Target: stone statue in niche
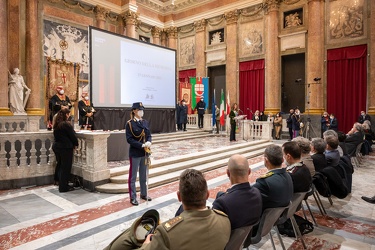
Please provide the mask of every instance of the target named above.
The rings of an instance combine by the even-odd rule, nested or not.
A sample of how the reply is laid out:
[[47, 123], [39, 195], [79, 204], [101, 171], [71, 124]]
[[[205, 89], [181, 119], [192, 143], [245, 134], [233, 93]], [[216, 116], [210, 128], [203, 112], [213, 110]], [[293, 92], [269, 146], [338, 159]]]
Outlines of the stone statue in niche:
[[219, 31], [217, 32], [212, 35], [211, 44], [218, 44], [222, 42], [221, 39], [221, 32]]
[[12, 75], [8, 70], [9, 76], [9, 99], [10, 111], [15, 115], [24, 115], [26, 114], [25, 109], [25, 107], [31, 92], [31, 89], [27, 87], [22, 76], [19, 73], [19, 69], [15, 68]]
[[285, 18], [285, 26], [286, 28], [290, 27], [294, 27], [299, 26], [302, 24], [302, 20], [300, 18], [298, 13], [296, 12], [297, 13], [287, 15]]

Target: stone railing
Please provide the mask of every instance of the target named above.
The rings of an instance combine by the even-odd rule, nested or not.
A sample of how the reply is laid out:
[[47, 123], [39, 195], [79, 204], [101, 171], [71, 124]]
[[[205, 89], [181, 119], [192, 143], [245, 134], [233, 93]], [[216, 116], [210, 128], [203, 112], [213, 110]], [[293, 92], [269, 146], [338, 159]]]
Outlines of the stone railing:
[[[19, 188], [27, 186], [35, 186], [52, 184], [54, 180], [53, 176], [56, 163], [54, 154], [52, 149], [53, 137], [53, 133], [47, 130], [30, 133], [0, 133], [0, 189], [10, 189]], [[74, 151], [74, 155], [72, 173], [80, 178], [84, 188], [94, 191], [96, 186], [108, 182], [110, 176], [110, 172], [107, 166], [107, 139], [110, 133], [104, 132], [90, 132], [88, 133], [77, 133], [77, 137], [79, 141], [79, 145]]]
[[13, 116], [0, 116], [0, 132], [35, 132], [39, 131], [39, 124], [41, 117], [39, 116], [17, 115]]
[[[189, 116], [188, 114], [188, 118], [187, 127], [190, 128], [198, 128], [198, 114], [190, 114]], [[211, 130], [212, 128], [212, 114], [204, 114], [204, 120], [203, 122], [204, 130]]]

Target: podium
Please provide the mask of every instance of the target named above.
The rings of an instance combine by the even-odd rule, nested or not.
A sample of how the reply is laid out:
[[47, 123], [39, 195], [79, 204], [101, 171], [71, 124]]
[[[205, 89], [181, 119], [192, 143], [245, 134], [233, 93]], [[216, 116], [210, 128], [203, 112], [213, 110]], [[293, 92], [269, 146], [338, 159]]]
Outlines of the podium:
[[248, 115], [239, 115], [233, 118], [238, 122], [238, 123], [240, 126], [240, 127], [242, 134], [242, 139], [244, 139], [244, 122], [247, 116]]

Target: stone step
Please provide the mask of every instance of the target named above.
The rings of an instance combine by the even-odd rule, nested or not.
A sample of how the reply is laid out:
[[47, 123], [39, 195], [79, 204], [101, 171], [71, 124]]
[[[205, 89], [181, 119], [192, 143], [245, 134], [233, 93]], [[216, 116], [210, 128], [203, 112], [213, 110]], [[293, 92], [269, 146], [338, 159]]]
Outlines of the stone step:
[[[180, 175], [183, 170], [187, 168], [191, 168], [199, 170], [205, 172], [218, 168], [226, 166], [229, 157], [234, 154], [239, 153], [243, 155], [247, 158], [252, 158], [264, 154], [264, 148], [273, 143], [271, 142], [262, 141], [264, 142], [249, 146], [248, 143], [242, 144], [243, 148], [239, 149], [227, 150], [226, 153], [216, 154], [212, 155], [211, 157], [207, 156], [203, 156], [201, 161], [200, 157], [192, 160], [188, 161], [184, 161], [180, 164], [180, 163], [175, 164], [173, 163], [162, 166], [155, 168], [150, 168], [149, 183], [149, 188], [151, 188], [166, 184], [178, 180]], [[128, 184], [122, 182], [120, 183], [109, 183], [102, 185], [96, 187], [97, 191], [105, 193], [128, 193]], [[118, 176], [111, 178], [111, 182], [115, 177], [118, 180], [125, 178], [127, 183], [127, 174], [126, 177], [122, 176], [123, 177]], [[190, 160], [192, 157], [192, 155], [196, 155], [197, 153], [186, 155], [184, 156], [186, 157], [190, 156]], [[139, 190], [138, 183], [137, 181], [137, 190]], [[186, 166], [186, 162], [190, 163]]]
[[[267, 140], [260, 140], [258, 141], [253, 141], [245, 143], [237, 144], [219, 148], [183, 155], [157, 160], [153, 160], [151, 166], [152, 164], [152, 169], [156, 168], [170, 164], [180, 163], [186, 161], [191, 161], [189, 160], [215, 155], [214, 158], [219, 157], [216, 155], [223, 153], [230, 152], [224, 156], [228, 158], [235, 153], [232, 153], [237, 150], [241, 150], [245, 152], [251, 147], [260, 144], [267, 143]], [[111, 179], [116, 176], [123, 175], [127, 174], [129, 169], [129, 165], [124, 166], [111, 169], [110, 172]]]
[[213, 136], [213, 134], [209, 132], [200, 130], [195, 130], [197, 131], [189, 131], [181, 132], [179, 131], [174, 133], [160, 134], [153, 134], [152, 137], [152, 143], [154, 144], [158, 144], [162, 143], [167, 142], [177, 141], [185, 139], [193, 139], [205, 137], [209, 136]]

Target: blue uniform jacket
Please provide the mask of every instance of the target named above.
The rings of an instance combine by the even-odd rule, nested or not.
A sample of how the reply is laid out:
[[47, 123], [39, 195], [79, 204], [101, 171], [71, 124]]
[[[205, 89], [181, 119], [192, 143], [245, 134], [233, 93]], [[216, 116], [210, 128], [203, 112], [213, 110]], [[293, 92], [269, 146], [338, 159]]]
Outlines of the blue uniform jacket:
[[130, 145], [129, 150], [129, 157], [140, 157], [145, 156], [145, 151], [143, 147], [142, 149], [142, 144], [143, 144], [148, 141], [152, 142], [150, 141], [152, 140], [151, 136], [151, 133], [148, 126], [148, 122], [145, 120], [141, 120], [139, 123], [135, 118], [133, 119], [132, 119], [127, 122], [125, 127], [126, 131], [126, 137], [127, 141]]

